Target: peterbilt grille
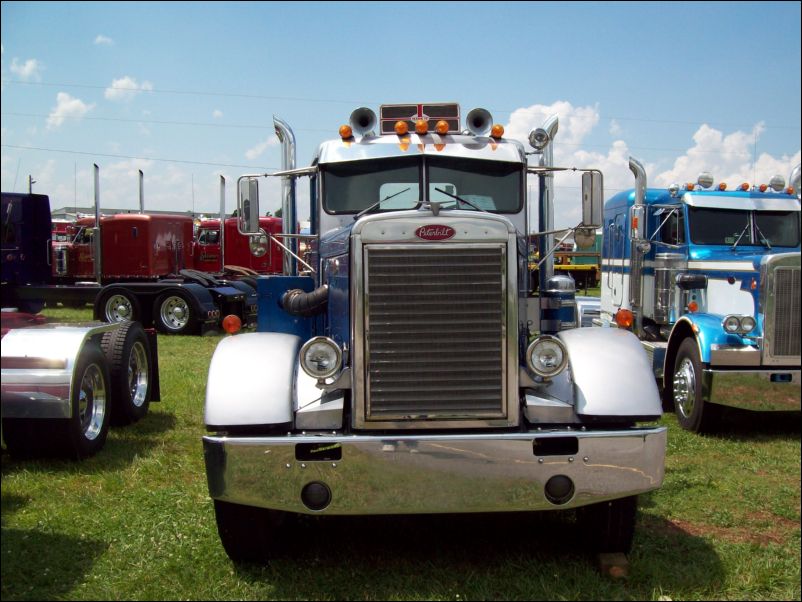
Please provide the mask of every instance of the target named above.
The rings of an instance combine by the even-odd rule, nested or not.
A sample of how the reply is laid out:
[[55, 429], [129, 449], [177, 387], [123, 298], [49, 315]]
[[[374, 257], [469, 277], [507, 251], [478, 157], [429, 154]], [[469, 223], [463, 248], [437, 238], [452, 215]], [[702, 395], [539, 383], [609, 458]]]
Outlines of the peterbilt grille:
[[782, 267], [775, 270], [775, 284], [773, 293], [775, 304], [773, 336], [771, 343], [770, 355], [774, 357], [800, 357], [800, 267], [788, 268]]
[[388, 249], [366, 248], [365, 358], [367, 382], [367, 420], [444, 419], [499, 417], [504, 415], [505, 344], [505, 251], [501, 245], [467, 248], [431, 247]]

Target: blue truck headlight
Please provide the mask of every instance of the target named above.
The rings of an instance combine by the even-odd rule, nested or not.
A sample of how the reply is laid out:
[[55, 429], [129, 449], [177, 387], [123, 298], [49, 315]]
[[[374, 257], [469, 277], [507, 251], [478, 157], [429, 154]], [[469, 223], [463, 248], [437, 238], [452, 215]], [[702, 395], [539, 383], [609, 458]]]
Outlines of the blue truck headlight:
[[722, 325], [725, 331], [733, 334], [738, 332], [741, 328], [741, 321], [739, 317], [734, 315], [730, 315], [725, 317], [722, 323]]
[[303, 370], [310, 376], [314, 378], [321, 379], [329, 378], [338, 372], [342, 364], [342, 353], [338, 345], [332, 340], [326, 337], [313, 337], [303, 345], [300, 351], [300, 363]]
[[741, 318], [741, 329], [745, 334], [750, 332], [754, 330], [756, 326], [756, 322], [754, 318], [750, 316], [745, 316]]
[[527, 350], [526, 356], [527, 364], [534, 373], [545, 378], [554, 377], [564, 370], [567, 364], [567, 353], [565, 348], [561, 341], [557, 338], [552, 336], [541, 336], [531, 343]]

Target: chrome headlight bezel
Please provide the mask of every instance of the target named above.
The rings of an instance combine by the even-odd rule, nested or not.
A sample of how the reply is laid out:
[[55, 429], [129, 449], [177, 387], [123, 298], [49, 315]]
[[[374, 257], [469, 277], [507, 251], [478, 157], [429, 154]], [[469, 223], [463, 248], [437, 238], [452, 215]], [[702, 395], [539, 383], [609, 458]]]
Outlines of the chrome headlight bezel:
[[[544, 378], [552, 378], [564, 371], [568, 363], [568, 355], [566, 347], [559, 338], [549, 335], [542, 335], [533, 341], [528, 347], [526, 353], [526, 363], [528, 368], [537, 375]], [[553, 365], [547, 368], [541, 362], [537, 362], [536, 358], [542, 354], [543, 347], [558, 351], [559, 360], [553, 363]]]
[[736, 315], [726, 315], [722, 321], [722, 326], [725, 332], [731, 334], [735, 334], [740, 331], [741, 327], [740, 317]]
[[751, 316], [743, 316], [741, 319], [741, 328], [744, 334], [748, 334], [756, 329], [757, 323], [755, 319]]
[[[299, 361], [301, 367], [307, 375], [318, 380], [330, 378], [338, 373], [342, 366], [342, 351], [335, 341], [327, 337], [317, 336], [307, 341], [301, 348], [299, 354]], [[333, 361], [326, 370], [317, 370], [313, 369], [313, 359], [309, 354], [316, 350], [321, 351], [330, 351]]]

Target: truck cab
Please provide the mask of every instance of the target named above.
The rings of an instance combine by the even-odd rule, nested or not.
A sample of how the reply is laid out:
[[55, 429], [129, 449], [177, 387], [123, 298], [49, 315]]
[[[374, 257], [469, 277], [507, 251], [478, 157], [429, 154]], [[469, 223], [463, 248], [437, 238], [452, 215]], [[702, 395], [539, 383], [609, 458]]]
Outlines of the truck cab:
[[645, 171], [635, 159], [629, 163], [641, 182], [638, 188], [617, 194], [607, 201], [604, 212], [603, 272], [601, 286], [601, 320], [607, 324], [620, 325], [638, 334], [648, 352], [667, 405], [674, 407], [680, 424], [686, 429], [703, 432], [715, 429], [722, 405], [755, 410], [799, 410], [800, 336], [800, 203], [793, 190], [785, 188], [783, 179], [775, 177], [774, 188], [744, 185], [730, 192], [723, 183], [715, 188], [709, 175], [700, 178], [699, 183], [660, 189], [645, 187]]
[[[530, 167], [524, 144], [507, 138], [485, 109], [473, 109], [463, 121], [457, 104], [382, 105], [379, 117], [371, 109], [357, 109], [335, 139], [322, 143], [309, 167], [295, 168], [293, 132], [285, 122], [275, 120], [285, 159], [281, 171], [268, 177], [282, 177], [284, 232], [293, 237], [296, 180], [310, 178], [310, 238], [306, 240], [309, 274], [259, 277], [259, 331], [223, 340], [217, 347], [209, 367], [204, 417], [208, 433], [203, 439], [208, 485], [223, 546], [233, 560], [264, 559], [276, 551], [297, 515], [354, 515], [553, 510], [577, 510], [597, 551], [627, 552], [633, 539], [637, 495], [661, 486], [667, 430], [655, 423], [661, 415], [660, 399], [643, 348], [632, 333], [610, 329], [564, 329], [545, 314], [559, 308], [560, 299], [529, 297], [528, 213], [530, 201], [550, 206], [550, 195], [527, 198], [530, 174], [546, 189], [553, 169], [544, 150], [557, 129], [538, 128], [529, 139], [542, 164]], [[577, 228], [594, 231], [601, 217], [601, 174], [586, 168], [583, 172], [583, 221]], [[240, 229], [247, 234], [258, 231], [258, 175], [247, 175], [239, 181]], [[543, 260], [555, 250], [545, 244]]]
[[283, 267], [283, 253], [276, 243], [269, 242], [268, 236], [281, 234], [282, 223], [280, 218], [261, 216], [259, 220], [262, 236], [254, 248], [253, 238], [239, 233], [236, 218], [225, 218], [224, 255], [221, 252], [220, 219], [202, 219], [198, 225], [193, 244], [193, 263], [195, 269], [211, 273], [220, 273], [224, 271], [224, 265], [244, 268], [252, 272], [263, 274], [281, 274]]

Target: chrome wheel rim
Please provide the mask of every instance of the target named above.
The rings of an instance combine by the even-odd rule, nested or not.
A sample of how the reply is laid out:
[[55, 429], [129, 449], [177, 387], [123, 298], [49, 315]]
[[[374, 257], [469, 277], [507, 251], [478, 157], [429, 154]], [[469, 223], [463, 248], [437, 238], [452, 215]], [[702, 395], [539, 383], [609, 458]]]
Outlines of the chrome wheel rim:
[[188, 303], [183, 298], [176, 296], [170, 296], [163, 301], [160, 310], [160, 315], [163, 323], [169, 330], [180, 330], [187, 326], [190, 318], [190, 309]]
[[83, 435], [87, 440], [93, 440], [97, 438], [102, 430], [105, 419], [107, 398], [105, 383], [102, 372], [96, 364], [91, 364], [85, 370], [81, 380], [78, 401], [78, 415]]
[[675, 403], [683, 417], [688, 418], [691, 416], [695, 404], [696, 380], [693, 364], [689, 359], [685, 358], [681, 362], [679, 367], [675, 373], [673, 382]]
[[133, 313], [133, 306], [131, 300], [124, 295], [118, 294], [114, 294], [106, 301], [105, 308], [105, 317], [108, 322], [122, 322], [131, 320]]
[[134, 345], [130, 354], [128, 364], [128, 384], [132, 402], [134, 406], [141, 407], [144, 403], [146, 398], [148, 387], [148, 364], [147, 353], [141, 342], [137, 341]]

